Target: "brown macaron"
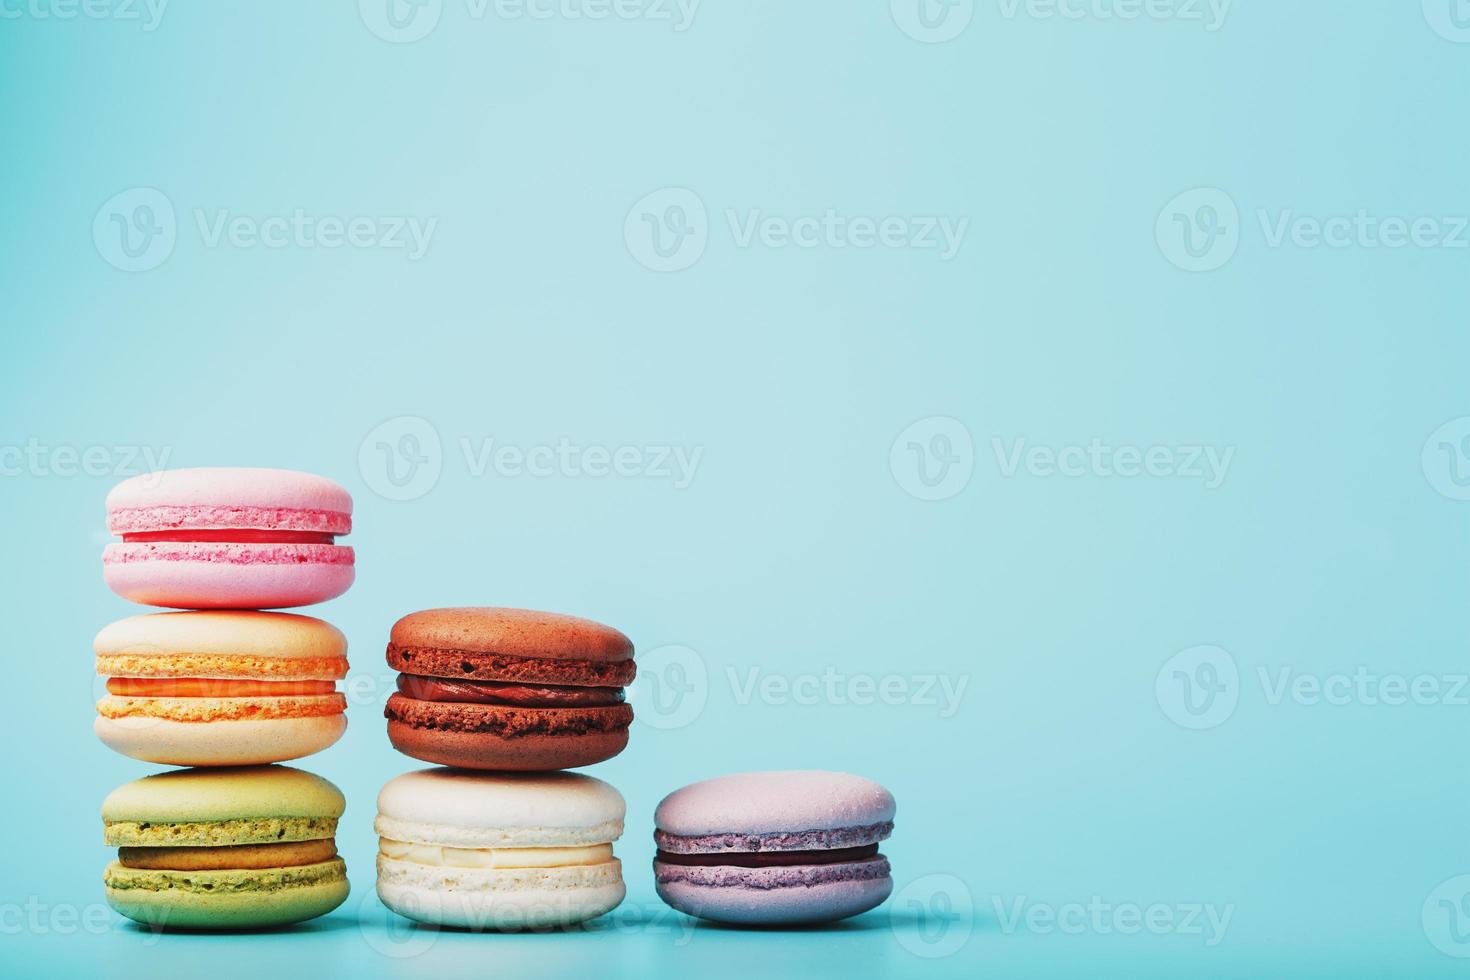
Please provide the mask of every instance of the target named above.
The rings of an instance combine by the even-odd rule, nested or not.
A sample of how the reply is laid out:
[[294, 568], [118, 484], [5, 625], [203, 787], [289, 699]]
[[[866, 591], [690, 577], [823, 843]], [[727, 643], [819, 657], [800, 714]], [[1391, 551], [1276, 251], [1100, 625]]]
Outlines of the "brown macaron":
[[633, 711], [624, 701], [623, 687], [634, 679], [633, 644], [618, 630], [589, 620], [559, 614], [509, 608], [465, 607], [428, 610], [404, 616], [392, 628], [386, 661], [401, 674], [385, 709], [390, 740], [399, 751], [426, 762], [482, 770], [555, 770], [589, 765], [616, 756], [626, 745]]

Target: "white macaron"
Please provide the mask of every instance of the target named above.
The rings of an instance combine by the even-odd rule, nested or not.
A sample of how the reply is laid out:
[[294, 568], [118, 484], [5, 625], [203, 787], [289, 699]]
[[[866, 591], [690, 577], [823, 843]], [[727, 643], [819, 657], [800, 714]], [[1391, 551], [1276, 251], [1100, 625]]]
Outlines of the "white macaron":
[[508, 930], [568, 925], [594, 918], [618, 906], [625, 894], [620, 861], [612, 854], [612, 842], [621, 836], [627, 805], [618, 790], [596, 778], [567, 772], [529, 773], [491, 773], [435, 768], [406, 773], [388, 782], [379, 793], [375, 830], [380, 838], [377, 888], [384, 905], [404, 916], [426, 923], [482, 930]]

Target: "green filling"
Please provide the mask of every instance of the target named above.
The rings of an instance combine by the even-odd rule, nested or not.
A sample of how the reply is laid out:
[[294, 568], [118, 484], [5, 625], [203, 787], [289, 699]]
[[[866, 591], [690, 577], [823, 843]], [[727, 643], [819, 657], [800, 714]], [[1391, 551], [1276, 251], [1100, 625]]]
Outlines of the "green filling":
[[109, 865], [104, 874], [104, 885], [113, 890], [165, 891], [170, 890], [201, 894], [228, 894], [244, 892], [270, 892], [295, 887], [346, 880], [345, 864], [340, 858], [315, 864], [276, 869], [208, 871], [177, 871], [130, 869], [117, 864]]
[[328, 817], [286, 817], [280, 818], [239, 819], [208, 822], [160, 823], [142, 822], [109, 822], [105, 826], [104, 843], [110, 846], [217, 846], [304, 841], [335, 837], [337, 819]]

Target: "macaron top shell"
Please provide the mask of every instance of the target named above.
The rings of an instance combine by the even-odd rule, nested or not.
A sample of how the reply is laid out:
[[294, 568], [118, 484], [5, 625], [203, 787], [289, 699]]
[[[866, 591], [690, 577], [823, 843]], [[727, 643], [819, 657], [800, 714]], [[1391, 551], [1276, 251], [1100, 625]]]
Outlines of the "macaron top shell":
[[101, 813], [105, 823], [122, 822], [182, 823], [285, 817], [323, 818], [336, 819], [345, 811], [345, 797], [334, 784], [316, 775], [289, 767], [273, 765], [254, 767], [179, 770], [148, 776], [117, 788], [103, 801]]
[[691, 837], [724, 834], [766, 834], [861, 827], [892, 822], [896, 811], [895, 799], [884, 787], [869, 779], [844, 773], [800, 770], [733, 774], [692, 784], [667, 795], [655, 810], [655, 827], [668, 834]]
[[314, 474], [278, 469], [224, 467], [169, 470], [132, 477], [115, 486], [106, 497], [109, 527], [115, 534], [176, 529], [284, 527], [343, 535], [351, 529], [352, 496], [336, 482]]
[[103, 627], [94, 640], [94, 652], [100, 656], [165, 656], [186, 654], [204, 656], [252, 657], [276, 659], [335, 659], [347, 656], [347, 638], [335, 627], [317, 618], [287, 613], [233, 610], [211, 610], [147, 614], [125, 618]]
[[568, 615], [513, 608], [483, 607], [458, 607], [426, 610], [404, 616], [391, 628], [390, 647], [413, 649], [431, 648], [539, 659], [564, 659], [603, 662], [625, 661], [633, 657], [633, 645], [627, 636], [613, 628], [594, 621]]
[[507, 846], [580, 845], [611, 842], [621, 834], [626, 811], [625, 800], [613, 786], [592, 777], [568, 772], [489, 773], [443, 768], [433, 768], [406, 773], [388, 782], [379, 793], [377, 831], [385, 837], [419, 843], [466, 847]]

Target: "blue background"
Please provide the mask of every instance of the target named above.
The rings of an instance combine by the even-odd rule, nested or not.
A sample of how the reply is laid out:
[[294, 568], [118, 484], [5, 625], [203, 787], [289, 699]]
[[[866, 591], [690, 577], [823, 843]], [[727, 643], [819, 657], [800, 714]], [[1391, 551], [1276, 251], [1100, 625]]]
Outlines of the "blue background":
[[[222, 976], [745, 975], [757, 971], [908, 976], [1457, 975], [1470, 944], [1441, 934], [1438, 888], [1468, 870], [1463, 704], [1271, 703], [1258, 674], [1464, 676], [1467, 511], [1448, 468], [1466, 424], [1465, 249], [1271, 244], [1257, 213], [1451, 218], [1468, 211], [1464, 119], [1470, 50], [1440, 4], [1237, 1], [1218, 30], [1177, 18], [1118, 19], [1090, 0], [1077, 20], [984, 0], [954, 39], [933, 44], [905, 33], [886, 2], [703, 2], [691, 23], [474, 15], [462, 0], [445, 0], [433, 31], [411, 44], [384, 40], [352, 4], [172, 2], [153, 31], [117, 16], [61, 18], [7, 0], [0, 36], [3, 497], [11, 692], [3, 718], [12, 816], [0, 847], [0, 938], [7, 975]], [[341, 743], [299, 764], [341, 785], [350, 803], [338, 838], [355, 887], [342, 910], [298, 930], [247, 936], [153, 936], [102, 913], [100, 799], [115, 786], [158, 769], [108, 752], [92, 736], [91, 635], [136, 609], [102, 586], [103, 500], [130, 447], [168, 453], [166, 465], [268, 465], [322, 472], [354, 493], [357, 585], [314, 611], [346, 631], [359, 690]], [[582, 614], [619, 626], [656, 665], [677, 662], [702, 709], [664, 717], [644, 699], [628, 751], [591, 771], [627, 796], [626, 904], [611, 923], [562, 935], [425, 934], [386, 914], [372, 897], [374, 793], [414, 763], [389, 747], [378, 708], [391, 677], [381, 651], [398, 615], [447, 603], [520, 605]], [[885, 782], [900, 802], [889, 853], [905, 899], [832, 930], [766, 933], [712, 928], [661, 912], [648, 870], [652, 807], [674, 787], [721, 772], [787, 767], [840, 768]], [[820, 215], [968, 217], [962, 249], [741, 246], [725, 214]], [[436, 217], [429, 250], [208, 245], [194, 213], [264, 216]], [[695, 479], [473, 474], [461, 447], [512, 444], [701, 449]], [[1060, 447], [1232, 447], [1225, 479], [1007, 471], [993, 444]], [[750, 671], [788, 679], [841, 675], [966, 683], [959, 707], [738, 697]], [[1013, 906], [1060, 908], [1097, 901], [1232, 909], [1225, 936], [1012, 923]], [[1201, 731], [1181, 726], [1154, 681], [1178, 651], [1218, 644], [1238, 669], [1230, 717]], [[176, 209], [176, 244], [153, 269], [127, 273], [93, 220], [115, 194], [155, 187]], [[687, 187], [706, 210], [704, 250], [683, 270], [657, 273], [625, 217], [647, 193]], [[1167, 234], [1174, 195], [1203, 186], [1234, 203], [1210, 271], [1192, 272]], [[410, 416], [440, 437], [438, 481], [414, 500], [391, 501], [375, 442], [402, 447]], [[960, 466], [946, 500], [920, 500], [898, 435], [917, 421], [928, 464]], [[60, 457], [18, 462], [25, 446], [100, 448], [108, 472], [76, 476]], [[934, 416], [956, 418], [971, 442], [933, 443]], [[1445, 457], [1430, 434], [1453, 419]]]

